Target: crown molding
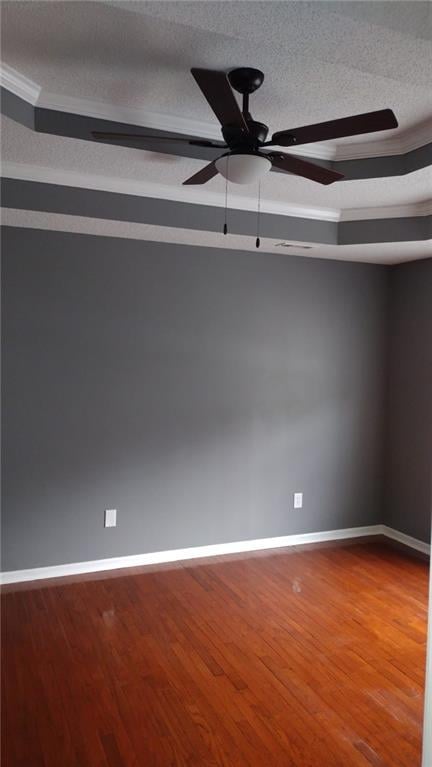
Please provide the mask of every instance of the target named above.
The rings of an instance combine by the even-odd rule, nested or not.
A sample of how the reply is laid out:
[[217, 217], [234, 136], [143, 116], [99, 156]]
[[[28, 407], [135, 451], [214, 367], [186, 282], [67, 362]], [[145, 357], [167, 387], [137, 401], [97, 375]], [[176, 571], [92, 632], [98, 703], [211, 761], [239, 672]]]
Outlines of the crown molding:
[[[166, 219], [164, 224], [138, 220], [127, 220], [109, 216], [109, 209], [105, 211], [108, 215], [101, 218], [90, 217], [64, 207], [62, 212], [56, 212], [43, 204], [44, 192], [38, 189], [29, 194], [36, 194], [38, 202], [33, 210], [31, 201], [29, 207], [0, 207], [2, 227], [68, 234], [165, 244], [176, 247], [198, 247], [207, 249], [239, 251], [256, 253], [255, 238], [250, 232], [229, 232], [226, 237], [221, 235], [221, 228], [196, 228], [192, 226], [183, 226]], [[292, 238], [287, 251], [280, 248], [281, 242], [274, 232], [261, 238], [261, 253], [279, 255], [378, 264], [389, 266], [414, 260], [431, 258], [432, 252], [432, 239], [423, 241], [409, 240], [402, 243], [389, 240], [381, 243], [368, 242], [364, 243], [353, 242], [340, 244], [309, 239], [310, 222], [302, 221], [302, 233], [297, 227], [297, 239]], [[387, 230], [391, 239], [391, 227], [386, 220]], [[165, 205], [164, 201], [155, 201], [159, 205]], [[52, 198], [51, 189], [47, 196]], [[373, 222], [365, 222], [366, 227]], [[8, 197], [7, 188], [4, 197]], [[83, 189], [80, 194], [85, 194]]]
[[432, 136], [432, 122], [427, 124], [423, 124], [397, 137], [382, 140], [370, 141], [359, 144], [340, 145], [335, 148], [335, 153], [332, 159], [336, 161], [345, 161], [381, 157], [404, 155], [416, 150], [430, 143]]
[[[3, 162], [2, 167], [2, 177], [20, 180], [123, 194], [140, 196], [215, 207], [223, 207], [225, 203], [223, 194], [181, 185], [171, 186], [150, 182], [99, 175], [91, 175], [75, 171], [9, 162]], [[432, 215], [432, 199], [405, 205], [339, 209], [302, 206], [283, 202], [262, 200], [261, 211], [265, 213], [290, 217], [334, 222], [414, 217]], [[241, 210], [256, 211], [256, 199], [237, 195], [232, 201], [231, 207]]]
[[[220, 129], [216, 123], [212, 124], [189, 118], [169, 115], [161, 113], [117, 106], [103, 102], [81, 98], [63, 96], [41, 90], [36, 107], [55, 111], [59, 111], [146, 128], [197, 137], [215, 141], [223, 140]], [[310, 158], [332, 160], [336, 159], [335, 148], [323, 143], [317, 143], [291, 149], [292, 153]], [[274, 148], [286, 151], [286, 147], [278, 147]]]
[[[142, 127], [200, 137], [211, 140], [221, 140], [221, 134], [217, 125], [189, 118], [179, 117], [156, 112], [124, 107], [101, 101], [72, 97], [47, 91], [6, 63], [0, 61], [0, 81], [2, 86], [34, 106], [40, 108], [70, 113]], [[334, 161], [344, 161], [377, 157], [383, 157], [407, 154], [431, 142], [432, 126], [429, 122], [400, 135], [387, 139], [357, 143], [338, 145], [321, 142], [289, 149], [294, 154], [311, 158]]]
[[[4, 162], [2, 166], [2, 176], [6, 178], [102, 191], [176, 201], [186, 203], [221, 207], [225, 206], [225, 199], [223, 194], [181, 185], [177, 186], [171, 186], [149, 182], [142, 180], [138, 181], [98, 175], [90, 175], [75, 171], [27, 165], [18, 163]], [[261, 205], [261, 211], [265, 213], [298, 218], [337, 222], [341, 218], [339, 209], [309, 207], [262, 200]], [[231, 207], [239, 210], [256, 211], [256, 197], [251, 198], [244, 196], [231, 197]]]
[[367, 208], [345, 209], [340, 211], [340, 221], [350, 221], [379, 219], [404, 218], [428, 216], [432, 216], [432, 200], [427, 200], [421, 202], [395, 206], [384, 206]]
[[195, 136], [211, 140], [222, 141], [222, 136], [218, 126], [188, 118], [176, 117], [156, 112], [118, 106], [104, 102], [55, 94], [42, 90], [36, 105], [39, 108], [70, 113], [147, 128], [191, 136]]
[[[172, 245], [247, 251], [256, 251], [254, 234], [241, 234], [228, 232], [227, 236], [221, 236], [221, 229], [213, 230], [122, 220], [111, 218], [99, 218], [68, 213], [8, 207], [0, 207], [1, 224], [6, 227], [107, 237], [118, 239], [165, 243]], [[303, 241], [293, 240], [290, 244], [290, 255], [321, 257], [323, 244], [318, 242], [309, 243], [306, 248]], [[261, 243], [260, 252], [267, 253], [281, 253], [278, 247], [278, 237], [260, 236]], [[331, 259], [340, 246], [332, 244]], [[323, 258], [328, 258], [327, 253]]]
[[27, 78], [16, 70], [5, 63], [0, 63], [0, 85], [32, 105], [36, 105], [40, 96], [41, 91], [41, 87], [33, 81]]

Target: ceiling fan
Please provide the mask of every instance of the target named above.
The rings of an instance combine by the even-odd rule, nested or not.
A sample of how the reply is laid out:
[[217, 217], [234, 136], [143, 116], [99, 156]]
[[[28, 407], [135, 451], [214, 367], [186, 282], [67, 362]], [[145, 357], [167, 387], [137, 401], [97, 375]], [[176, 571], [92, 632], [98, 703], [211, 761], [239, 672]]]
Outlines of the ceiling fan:
[[[203, 185], [219, 173], [231, 182], [245, 184], [254, 182], [272, 168], [309, 179], [325, 185], [331, 184], [343, 178], [343, 174], [278, 150], [266, 151], [266, 146], [289, 147], [396, 128], [398, 123], [392, 109], [385, 109], [273, 133], [271, 140], [267, 141], [269, 127], [253, 119], [249, 111], [249, 96], [262, 85], [265, 76], [260, 70], [251, 68], [238, 68], [229, 72], [192, 68], [191, 73], [221, 125], [224, 143], [198, 139], [161, 137], [139, 134], [92, 132], [93, 138], [104, 140], [129, 140], [185, 142], [191, 145], [225, 149], [229, 150], [182, 183], [188, 185]], [[242, 94], [242, 110], [238, 104], [233, 89]]]

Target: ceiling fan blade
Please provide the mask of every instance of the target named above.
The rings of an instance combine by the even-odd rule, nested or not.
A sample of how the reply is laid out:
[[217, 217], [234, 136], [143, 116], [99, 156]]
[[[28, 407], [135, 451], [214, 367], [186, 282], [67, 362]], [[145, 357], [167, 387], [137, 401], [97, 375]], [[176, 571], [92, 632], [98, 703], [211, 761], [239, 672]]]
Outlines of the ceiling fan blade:
[[223, 142], [218, 142], [218, 143], [207, 140], [202, 140], [196, 139], [198, 140], [190, 140], [189, 143], [190, 145], [204, 147], [210, 147], [223, 149], [227, 148], [227, 144], [221, 143]]
[[204, 184], [214, 177], [218, 172], [214, 162], [211, 162], [199, 171], [185, 181], [184, 180], [183, 185], [199, 185]]
[[192, 68], [191, 72], [194, 78], [214, 113], [223, 127], [229, 125], [238, 127], [243, 133], [248, 133], [248, 126], [238, 104], [233, 92], [226, 73], [221, 71], [217, 71], [197, 68]]
[[391, 109], [385, 109], [330, 121], [297, 128], [290, 130], [276, 132], [269, 143], [284, 146], [290, 146], [334, 139], [392, 129], [398, 127], [397, 119]]
[[203, 139], [189, 139], [185, 137], [178, 137], [160, 136], [145, 134], [119, 133], [109, 133], [96, 131], [92, 131], [92, 136], [97, 139], [106, 140], [140, 140], [144, 141], [148, 140], [156, 142], [168, 141], [173, 143], [178, 142], [186, 143], [192, 145], [207, 147], [225, 148], [225, 145], [220, 142], [216, 143]]
[[306, 161], [294, 156], [283, 153], [269, 154], [273, 166], [282, 170], [314, 181], [324, 185], [328, 185], [343, 178], [343, 174]]

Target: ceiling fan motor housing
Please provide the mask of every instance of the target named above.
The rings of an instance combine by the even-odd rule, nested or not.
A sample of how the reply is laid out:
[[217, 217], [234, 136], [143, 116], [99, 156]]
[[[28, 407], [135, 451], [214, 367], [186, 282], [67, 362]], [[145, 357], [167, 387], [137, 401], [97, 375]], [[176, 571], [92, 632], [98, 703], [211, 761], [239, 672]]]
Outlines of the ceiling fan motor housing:
[[240, 130], [237, 126], [227, 125], [222, 128], [222, 134], [225, 141], [231, 150], [237, 150], [241, 149], [255, 151], [265, 142], [269, 129], [265, 124], [251, 120], [247, 120], [249, 132], [247, 133]]

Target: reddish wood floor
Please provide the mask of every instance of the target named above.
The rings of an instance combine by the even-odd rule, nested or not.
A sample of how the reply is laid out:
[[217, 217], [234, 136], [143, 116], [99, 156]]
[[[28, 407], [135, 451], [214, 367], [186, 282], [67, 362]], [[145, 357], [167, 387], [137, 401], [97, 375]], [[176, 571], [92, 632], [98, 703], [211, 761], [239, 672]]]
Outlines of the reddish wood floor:
[[419, 767], [427, 602], [427, 564], [375, 541], [353, 545], [290, 549], [77, 578], [48, 581], [6, 588], [3, 599], [5, 732], [2, 767], [278, 767]]

